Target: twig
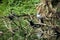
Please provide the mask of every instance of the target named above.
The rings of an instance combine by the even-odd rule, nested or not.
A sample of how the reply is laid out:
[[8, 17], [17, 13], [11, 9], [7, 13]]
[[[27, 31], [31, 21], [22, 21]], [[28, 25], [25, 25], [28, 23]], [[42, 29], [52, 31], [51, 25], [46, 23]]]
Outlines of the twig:
[[9, 21], [9, 28], [5, 20], [3, 18], [3, 21], [5, 25], [5, 26], [10, 32], [14, 33], [12, 30], [10, 23]]
[[[47, 26], [51, 26], [52, 28], [52, 25], [50, 25], [42, 23], [35, 23], [35, 24]], [[58, 25], [53, 25], [56, 26], [60, 26]]]

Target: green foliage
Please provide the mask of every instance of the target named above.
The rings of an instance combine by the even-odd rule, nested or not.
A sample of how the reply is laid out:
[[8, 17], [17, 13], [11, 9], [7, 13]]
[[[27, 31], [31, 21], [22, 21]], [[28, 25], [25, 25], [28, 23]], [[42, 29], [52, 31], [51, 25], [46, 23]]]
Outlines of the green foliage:
[[[20, 18], [19, 21], [18, 20], [14, 19], [15, 22], [20, 26], [19, 27], [12, 22], [11, 24], [12, 29], [15, 29], [18, 28], [18, 30], [15, 31], [14, 36], [13, 33], [12, 33], [5, 27], [5, 25], [2, 19], [4, 19], [4, 18], [0, 18], [0, 31], [2, 31], [3, 32], [3, 35], [0, 35], [0, 40], [9, 40], [10, 39], [10, 40], [35, 40], [36, 39], [38, 40], [38, 39], [37, 37], [36, 34], [28, 35], [35, 30], [32, 27], [30, 27], [29, 23], [27, 22], [27, 19], [25, 21], [24, 18]], [[2, 16], [6, 16], [9, 15], [10, 12], [12, 8], [14, 10], [14, 13], [15, 13], [17, 14], [20, 15], [20, 14], [29, 14], [30, 13], [30, 14], [35, 14], [36, 13], [36, 9], [35, 9], [36, 7], [35, 7], [35, 4], [36, 4], [40, 2], [40, 0], [1, 0], [1, 2], [0, 2], [0, 17]], [[5, 19], [6, 22], [8, 22], [8, 21], [11, 22], [10, 20], [7, 19]], [[8, 25], [8, 23], [7, 24]], [[60, 24], [58, 23], [58, 24]], [[58, 21], [59, 22], [59, 21]], [[9, 26], [8, 26], [9, 27]], [[26, 37], [27, 36], [27, 37]]]
[[[6, 16], [9, 15], [9, 14], [11, 10], [12, 9], [13, 9], [15, 13], [19, 15], [23, 13], [24, 14], [29, 14], [27, 13], [33, 14], [31, 13], [35, 14], [36, 12], [35, 8], [35, 4], [36, 4], [40, 1], [38, 0], [1, 0], [0, 7], [0, 17], [2, 16]], [[20, 22], [16, 20], [15, 21], [18, 25], [22, 25], [20, 26], [22, 27], [17, 30], [16, 31], [14, 37], [13, 35], [5, 26], [1, 17], [0, 20], [0, 31], [3, 31], [3, 35], [1, 37], [0, 35], [0, 40], [10, 40], [8, 39], [17, 40], [23, 40], [28, 39], [29, 40], [34, 40], [32, 39], [33, 37], [35, 40], [36, 36], [32, 35], [32, 38], [31, 37], [27, 37], [26, 39], [26, 36], [24, 36], [29, 34], [29, 33], [33, 31], [32, 28], [28, 26], [30, 25], [28, 23], [26, 19], [25, 21], [22, 17], [21, 19], [21, 22]], [[17, 26], [16, 25], [12, 23], [11, 25], [13, 29], [17, 28]], [[7, 22], [8, 22], [8, 21], [7, 20]], [[13, 36], [13, 37], [12, 38], [12, 36]], [[31, 30], [32, 30], [32, 31], [31, 31]]]
[[35, 14], [36, 12], [35, 8], [35, 4], [36, 4], [40, 1], [38, 0], [2, 0], [2, 3], [0, 3], [1, 4], [0, 7], [0, 15], [3, 15], [1, 14], [6, 15], [10, 13], [8, 12], [12, 9], [14, 9], [14, 10], [17, 14], [26, 13], [26, 14], [29, 13], [34, 13]]

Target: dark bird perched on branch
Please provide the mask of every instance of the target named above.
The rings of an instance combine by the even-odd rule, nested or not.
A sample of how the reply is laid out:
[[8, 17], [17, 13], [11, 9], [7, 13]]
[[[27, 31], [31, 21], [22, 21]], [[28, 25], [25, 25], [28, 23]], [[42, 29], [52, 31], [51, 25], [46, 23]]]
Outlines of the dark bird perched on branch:
[[32, 20], [28, 20], [28, 21], [33, 28], [38, 28], [42, 26], [39, 24], [35, 24]]

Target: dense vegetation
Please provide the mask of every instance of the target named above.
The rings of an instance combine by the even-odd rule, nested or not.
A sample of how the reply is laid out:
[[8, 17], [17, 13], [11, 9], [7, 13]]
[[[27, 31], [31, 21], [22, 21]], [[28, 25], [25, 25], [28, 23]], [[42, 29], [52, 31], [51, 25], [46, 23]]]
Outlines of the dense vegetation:
[[9, 13], [10, 9], [12, 9], [13, 7], [14, 11], [15, 12], [18, 14], [25, 13], [35, 13], [36, 12], [35, 8], [35, 4], [36, 4], [41, 1], [37, 0], [6, 0], [8, 1], [4, 0], [1, 0], [0, 3], [0, 15], [7, 15]]
[[[35, 15], [36, 14], [36, 6], [34, 6], [40, 2], [40, 0], [0, 0], [0, 33], [2, 32], [2, 34], [0, 34], [0, 40], [41, 40], [37, 38], [36, 34], [34, 33], [35, 29], [33, 29], [27, 20], [30, 20], [30, 18], [29, 17], [24, 18], [25, 16], [24, 17], [20, 17], [18, 18], [16, 17], [14, 18], [14, 22], [12, 20], [9, 20], [9, 18], [5, 18], [4, 16], [8, 16], [10, 13], [12, 8], [15, 14], [20, 15], [22, 14], [23, 15], [23, 14], [32, 14]], [[57, 24], [60, 24], [60, 21], [58, 20]], [[34, 22], [36, 22], [36, 20], [33, 20]], [[3, 19], [2, 17], [4, 17]], [[14, 22], [16, 22], [14, 23]], [[12, 31], [14, 31], [12, 32]], [[16, 23], [16, 24], [15, 24]], [[43, 39], [42, 39], [43, 40]], [[45, 40], [45, 39], [44, 40]]]
[[[32, 35], [32, 37], [28, 37], [31, 31], [33, 31], [33, 29], [31, 27], [30, 28], [28, 22], [26, 20], [24, 20], [23, 16], [22, 18], [19, 18], [19, 21], [17, 21], [17, 19], [14, 19], [15, 22], [17, 22], [17, 24], [21, 26], [21, 28], [18, 28], [18, 26], [13, 23], [9, 24], [9, 22], [11, 22], [8, 18], [1, 18], [1, 17], [3, 17], [3, 16], [8, 16], [10, 14], [11, 9], [13, 9], [14, 13], [16, 13], [17, 15], [20, 15], [20, 14], [28, 14], [29, 12], [30, 14], [35, 14], [36, 13], [36, 10], [35, 10], [35, 4], [36, 4], [40, 2], [39, 0], [0, 0], [0, 31], [4, 32], [0, 35], [0, 40], [26, 40], [27, 39], [27, 40], [33, 40], [33, 38], [37, 38], [36, 37]], [[19, 30], [16, 30], [15, 34], [12, 33], [11, 31], [9, 31], [10, 28], [11, 30], [13, 29], [14, 31], [16, 28]], [[6, 20], [7, 23], [7, 27], [6, 28], [4, 23], [3, 20]], [[11, 28], [10, 27], [9, 25], [11, 25]], [[28, 36], [26, 37], [26, 35]], [[9, 27], [7, 28], [7, 27]], [[11, 29], [11, 28], [13, 28]], [[34, 34], [34, 35], [36, 35]], [[19, 21], [20, 21], [20, 22]], [[9, 29], [8, 29], [9, 28]], [[32, 37], [33, 37], [33, 38]]]

